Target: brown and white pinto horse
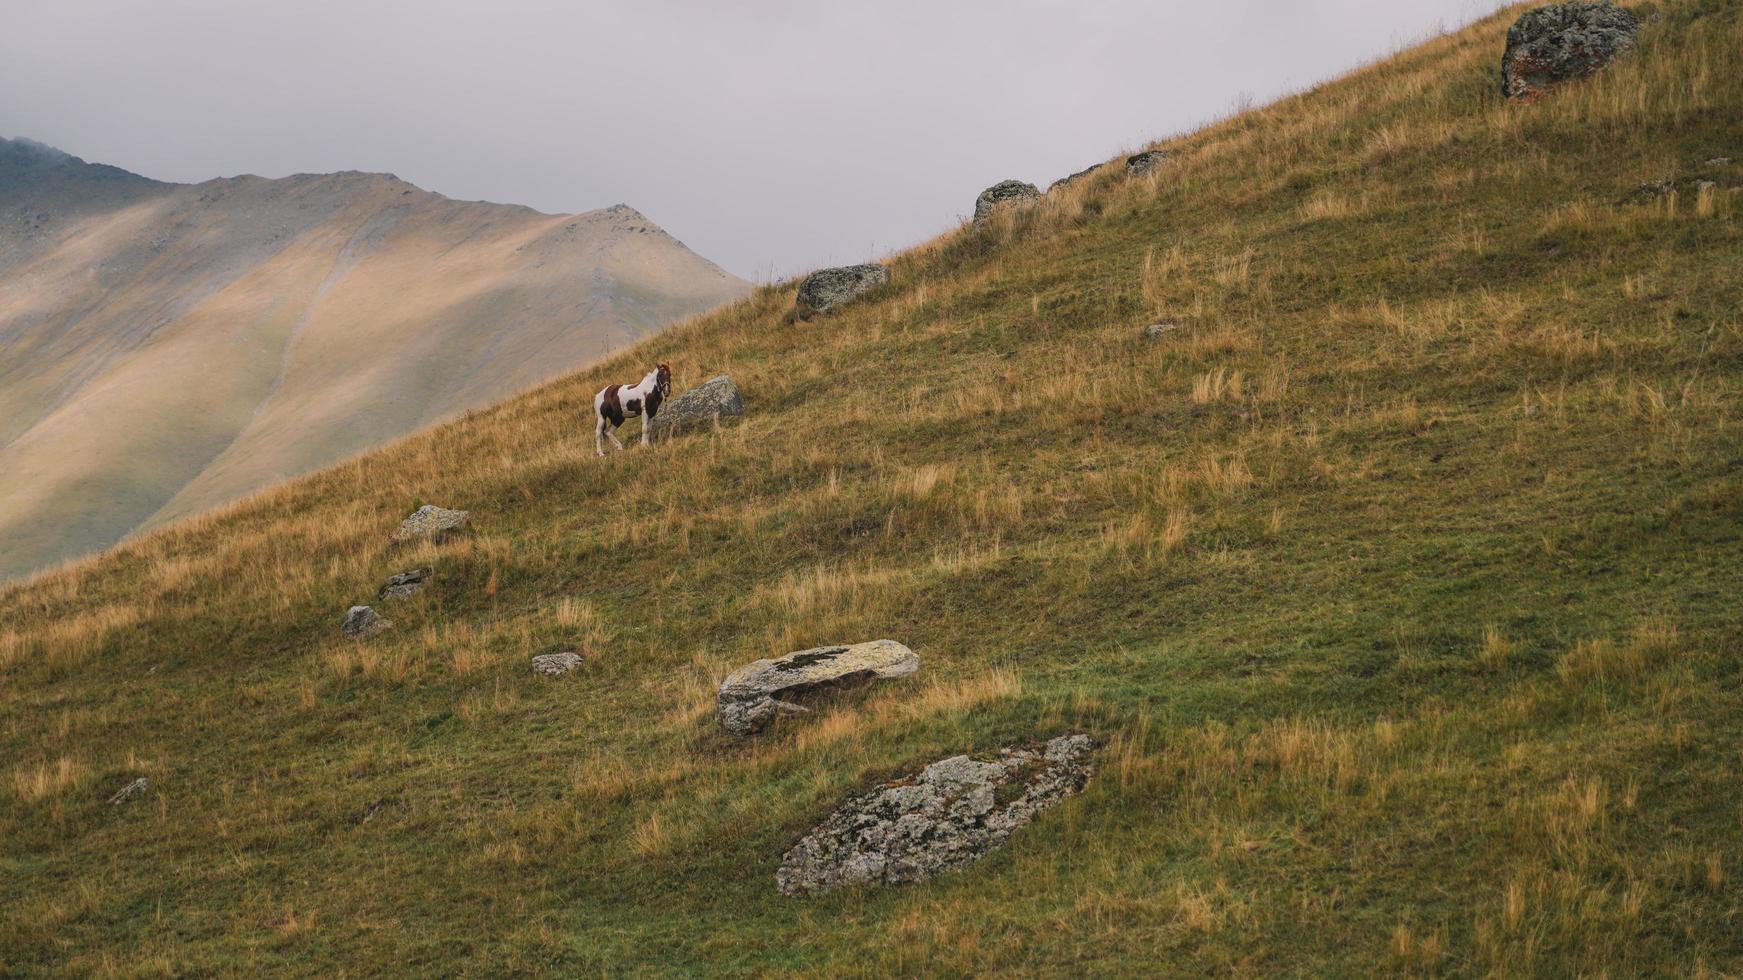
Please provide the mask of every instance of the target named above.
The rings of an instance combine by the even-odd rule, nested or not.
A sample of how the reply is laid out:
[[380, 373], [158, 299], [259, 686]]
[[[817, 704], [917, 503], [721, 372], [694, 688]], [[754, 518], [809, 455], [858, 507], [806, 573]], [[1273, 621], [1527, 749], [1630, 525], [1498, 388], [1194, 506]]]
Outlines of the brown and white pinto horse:
[[626, 417], [642, 416], [641, 445], [649, 445], [649, 425], [656, 415], [662, 401], [670, 396], [671, 374], [668, 363], [660, 363], [638, 383], [632, 386], [613, 384], [607, 386], [596, 394], [594, 401], [596, 421], [596, 456], [604, 457], [603, 440], [607, 436], [619, 451], [625, 448], [612, 430], [622, 425]]

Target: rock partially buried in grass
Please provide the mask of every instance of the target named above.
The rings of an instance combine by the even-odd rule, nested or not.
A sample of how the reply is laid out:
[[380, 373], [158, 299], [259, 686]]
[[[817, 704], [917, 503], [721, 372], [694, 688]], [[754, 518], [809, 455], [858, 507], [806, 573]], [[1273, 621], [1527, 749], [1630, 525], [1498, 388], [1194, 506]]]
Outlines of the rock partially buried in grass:
[[821, 894], [849, 885], [886, 885], [920, 881], [969, 864], [1006, 842], [1012, 833], [1061, 800], [1080, 791], [1092, 774], [1093, 739], [1084, 734], [1055, 737], [1042, 748], [1007, 748], [993, 761], [981, 761], [962, 754], [932, 763], [914, 778], [889, 784], [848, 801], [787, 852], [776, 875], [777, 888], [786, 895]]
[[807, 703], [842, 689], [880, 680], [904, 677], [919, 669], [919, 658], [909, 647], [888, 639], [856, 644], [817, 648], [774, 659], [762, 659], [740, 668], [726, 678], [717, 697], [718, 716], [723, 727], [733, 735], [746, 736], [760, 731], [777, 716], [807, 712]]
[[1097, 164], [1056, 180], [1048, 187], [1048, 194], [1068, 186], [1093, 173], [1102, 165]]
[[1144, 176], [1157, 168], [1170, 157], [1168, 151], [1162, 150], [1147, 150], [1128, 157], [1125, 162], [1125, 169], [1128, 176], [1135, 177]]
[[147, 777], [138, 777], [126, 785], [109, 799], [109, 805], [119, 805], [143, 795], [149, 789], [149, 781]]
[[1015, 180], [1004, 180], [986, 189], [978, 196], [975, 206], [972, 225], [979, 227], [997, 211], [1009, 207], [1032, 203], [1040, 198], [1040, 193], [1035, 185]]
[[1163, 321], [1147, 325], [1143, 330], [1143, 336], [1150, 340], [1158, 340], [1181, 329], [1181, 324], [1171, 321]]
[[887, 267], [877, 264], [857, 265], [819, 270], [808, 275], [798, 287], [795, 312], [800, 319], [807, 319], [818, 314], [825, 314], [871, 290], [890, 282], [890, 272]]
[[1523, 13], [1509, 30], [1502, 62], [1502, 93], [1512, 101], [1534, 101], [1558, 85], [1591, 75], [1634, 46], [1640, 25], [1634, 15], [1610, 2], [1570, 2], [1542, 7]]
[[584, 662], [584, 657], [574, 652], [560, 652], [562, 653], [535, 655], [532, 659], [532, 668], [535, 672], [544, 676], [554, 677], [563, 675], [580, 667]]
[[347, 638], [360, 639], [370, 637], [391, 627], [392, 623], [379, 615], [371, 606], [353, 606], [348, 611], [341, 627], [341, 634]]
[[405, 541], [417, 538], [439, 538], [467, 524], [470, 515], [468, 511], [446, 509], [435, 505], [426, 504], [405, 519], [393, 536], [395, 541]]
[[380, 599], [404, 598], [419, 592], [427, 585], [427, 581], [431, 574], [431, 570], [427, 568], [418, 568], [399, 573], [390, 577], [381, 590], [379, 595]]
[[723, 419], [741, 417], [744, 412], [744, 405], [738, 389], [728, 376], [722, 375], [709, 380], [699, 387], [687, 391], [664, 404], [653, 421], [648, 424], [651, 437], [669, 436], [716, 423]]

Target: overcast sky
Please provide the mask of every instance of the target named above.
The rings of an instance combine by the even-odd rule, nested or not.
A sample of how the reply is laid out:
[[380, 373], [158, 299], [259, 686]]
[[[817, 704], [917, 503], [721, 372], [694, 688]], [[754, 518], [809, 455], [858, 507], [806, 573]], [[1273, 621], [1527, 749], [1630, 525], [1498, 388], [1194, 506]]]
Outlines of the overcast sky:
[[879, 256], [950, 227], [985, 186], [1012, 176], [1039, 184], [1224, 113], [1245, 97], [1261, 104], [1498, 8], [1494, 0], [789, 0], [293, 0], [8, 0], [0, 40], [0, 135], [29, 136], [83, 157], [170, 181], [352, 169], [389, 172], [450, 197], [520, 203], [557, 213], [628, 203], [728, 270], [755, 280]]

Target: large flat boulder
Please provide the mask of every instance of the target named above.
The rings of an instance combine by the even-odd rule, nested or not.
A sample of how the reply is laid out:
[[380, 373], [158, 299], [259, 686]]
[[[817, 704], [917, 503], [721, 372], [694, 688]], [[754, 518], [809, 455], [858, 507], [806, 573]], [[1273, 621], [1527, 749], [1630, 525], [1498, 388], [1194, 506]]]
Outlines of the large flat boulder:
[[807, 705], [843, 689], [875, 681], [906, 676], [919, 669], [919, 657], [907, 646], [891, 640], [878, 640], [856, 644], [816, 648], [773, 659], [760, 659], [735, 671], [725, 679], [717, 697], [717, 714], [724, 729], [737, 736], [751, 735], [761, 730], [777, 716], [807, 712]]
[[709, 380], [700, 386], [685, 392], [662, 405], [657, 415], [647, 426], [651, 437], [669, 436], [679, 432], [712, 425], [723, 419], [741, 417], [744, 412], [744, 405], [738, 389], [728, 376], [722, 375]]
[[1061, 800], [1081, 790], [1092, 773], [1093, 738], [1076, 733], [1052, 739], [1042, 747], [1008, 748], [989, 761], [961, 755], [934, 762], [914, 777], [886, 785], [848, 801], [786, 853], [776, 876], [777, 887], [785, 894], [820, 894], [849, 885], [886, 885], [920, 881], [972, 863], [1007, 841], [1012, 833]]
[[808, 275], [801, 283], [797, 292], [795, 311], [799, 319], [807, 319], [818, 314], [825, 314], [871, 290], [890, 282], [890, 270], [881, 264], [863, 264], [819, 270]]
[[1508, 32], [1502, 63], [1502, 92], [1509, 100], [1534, 101], [1555, 86], [1594, 74], [1635, 44], [1640, 24], [1632, 13], [1609, 2], [1569, 2], [1537, 8], [1522, 14]]
[[392, 538], [396, 541], [406, 541], [419, 538], [439, 538], [466, 525], [469, 519], [469, 512], [461, 510], [451, 510], [427, 503], [404, 519]]

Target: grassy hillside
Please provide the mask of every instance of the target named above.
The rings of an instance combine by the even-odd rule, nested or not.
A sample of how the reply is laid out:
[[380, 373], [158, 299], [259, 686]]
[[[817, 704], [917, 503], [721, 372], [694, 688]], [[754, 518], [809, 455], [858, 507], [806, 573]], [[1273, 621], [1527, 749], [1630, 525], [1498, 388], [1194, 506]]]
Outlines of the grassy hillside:
[[[879, 973], [1734, 974], [1743, 970], [1743, 586], [1743, 262], [1743, 3], [1663, 3], [1636, 53], [1604, 75], [1530, 107], [1500, 102], [1495, 73], [1511, 11], [1305, 94], [1165, 143], [1174, 158], [1153, 177], [1127, 181], [1116, 165], [983, 232], [958, 231], [897, 258], [890, 286], [837, 316], [788, 324], [791, 288], [769, 288], [602, 367], [0, 595], [0, 973]], [[967, 872], [915, 887], [791, 900], [773, 888], [780, 854], [846, 796], [934, 759], [1069, 730], [1106, 740], [1091, 785]], [[747, 743], [725, 739], [711, 721], [713, 689], [734, 665], [808, 646], [881, 636], [911, 644], [923, 671]], [[669, 359], [683, 387], [729, 371], [750, 407], [743, 425], [595, 461], [584, 415], [593, 389]], [[383, 610], [398, 628], [361, 644], [339, 639], [339, 619], [394, 571], [435, 567], [435, 587]], [[396, 521], [424, 501], [471, 509], [475, 531], [445, 544], [390, 548]], [[577, 646], [592, 655], [578, 676], [536, 678], [529, 656]], [[151, 778], [149, 794], [118, 808], [103, 801], [136, 774]], [[1676, 191], [1619, 203], [1642, 183], [1670, 177]], [[1183, 327], [1153, 342], [1139, 328], [1164, 317]]]

